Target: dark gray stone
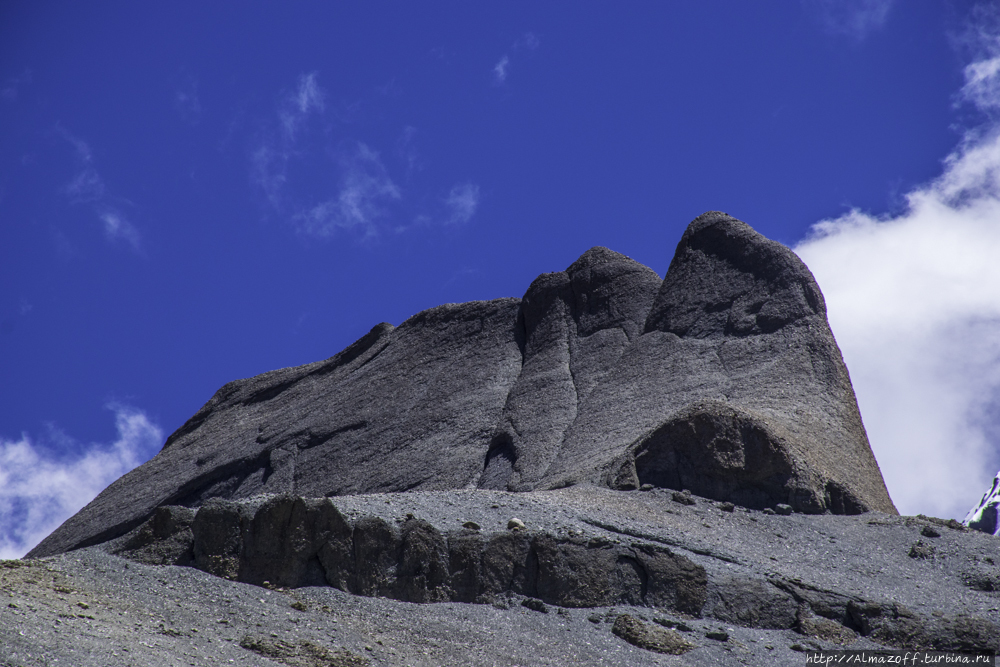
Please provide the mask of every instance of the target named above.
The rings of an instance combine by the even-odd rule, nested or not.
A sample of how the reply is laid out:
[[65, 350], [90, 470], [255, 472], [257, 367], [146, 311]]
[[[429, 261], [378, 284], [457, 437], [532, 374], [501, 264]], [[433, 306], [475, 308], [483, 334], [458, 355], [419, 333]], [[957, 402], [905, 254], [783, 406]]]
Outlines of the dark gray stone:
[[401, 542], [399, 562], [396, 572], [398, 590], [397, 599], [412, 602], [428, 602], [451, 601], [452, 591], [449, 586], [451, 578], [449, 553], [446, 541], [440, 532], [425, 520], [411, 519], [404, 523], [401, 532]]
[[542, 613], [548, 613], [548, 606], [540, 600], [535, 598], [525, 598], [521, 604], [523, 607]]
[[627, 348], [613, 370], [580, 407], [560, 455], [549, 471], [553, 487], [577, 481], [594, 481], [621, 488], [635, 488], [644, 483], [691, 491], [714, 499], [758, 506], [764, 500], [787, 503], [799, 512], [857, 513], [872, 509], [895, 513], [865, 434], [847, 372], [828, 325], [823, 298], [809, 270], [788, 248], [762, 237], [745, 224], [725, 214], [714, 212], [701, 215], [686, 230], [644, 326], [644, 333]]
[[749, 627], [775, 629], [782, 629], [796, 627], [799, 604], [789, 593], [778, 588], [766, 580], [755, 578], [730, 576], [722, 578], [711, 585], [707, 607], [707, 613], [722, 621]]
[[[444, 305], [415, 315], [396, 328], [383, 323], [331, 359], [229, 383], [168, 439], [159, 455], [115, 482], [32, 551], [32, 558], [114, 540], [144, 523], [160, 505], [199, 507], [214, 499], [236, 500], [268, 492], [318, 498], [361, 493], [478, 488], [525, 491], [591, 483], [617, 489], [638, 489], [645, 483], [757, 508], [786, 504], [798, 512], [851, 514], [872, 510], [895, 513], [866, 438], [844, 363], [827, 324], [823, 298], [807, 267], [788, 249], [726, 214], [711, 212], [693, 220], [678, 245], [666, 277], [604, 247], [589, 250], [563, 272], [541, 275], [522, 298]], [[324, 556], [315, 561], [289, 577], [316, 576]], [[353, 584], [366, 589], [377, 582], [359, 570]]]
[[300, 641], [294, 644], [279, 639], [257, 635], [246, 635], [239, 640], [240, 647], [274, 661], [293, 667], [366, 667], [371, 664], [370, 660], [364, 657], [343, 649], [334, 651], [310, 641]]
[[165, 506], [157, 508], [152, 517], [112, 552], [138, 562], [154, 565], [173, 565], [188, 566], [194, 562], [192, 525], [196, 514], [196, 510], [175, 506]]
[[401, 542], [398, 529], [378, 517], [363, 517], [355, 524], [353, 537], [354, 543], [354, 568], [356, 572], [356, 581], [349, 592], [367, 596], [396, 597], [397, 592], [396, 579], [396, 570], [399, 563]]
[[261, 493], [293, 493], [314, 498], [363, 492], [459, 488], [475, 483], [482, 473], [484, 457], [521, 364], [517, 298], [492, 301], [440, 306], [418, 314], [396, 328], [384, 323], [333, 358], [300, 367], [283, 369], [224, 385], [209, 402], [169, 438], [160, 454], [115, 482], [35, 549], [36, 556], [107, 541], [140, 525], [158, 505], [200, 506], [211, 498], [244, 498]]
[[494, 447], [510, 448], [512, 461], [511, 474], [508, 480], [499, 479], [488, 466], [481, 487], [486, 488], [508, 488], [512, 490], [529, 490], [545, 484], [548, 468], [567, 445], [566, 433], [579, 417], [580, 407], [609, 374], [630, 344], [640, 336], [648, 311], [662, 282], [654, 271], [606, 248], [592, 248], [565, 271], [538, 276], [523, 297], [519, 319], [524, 332], [523, 364], [517, 380], [511, 389], [494, 441]]
[[814, 614], [808, 605], [801, 605], [797, 614], [797, 629], [801, 634], [837, 644], [845, 645], [853, 643], [857, 638], [857, 634], [839, 622]]
[[1000, 626], [996, 622], [969, 615], [961, 615], [953, 617], [922, 617], [902, 605], [894, 603], [880, 603], [852, 604], [850, 608], [852, 618], [860, 629], [860, 634], [888, 645], [907, 649], [949, 651], [995, 651], [1000, 635]]
[[612, 628], [613, 633], [629, 643], [638, 647], [659, 653], [675, 655], [681, 655], [697, 647], [676, 631], [648, 624], [629, 614], [621, 614], [615, 621]]
[[223, 578], [236, 580], [240, 573], [243, 554], [243, 526], [246, 517], [242, 515], [240, 503], [217, 499], [212, 499], [199, 509], [192, 524], [194, 561], [195, 566], [204, 571]]
[[932, 545], [924, 543], [922, 540], [918, 540], [911, 548], [908, 555], [912, 558], [927, 559], [933, 558], [936, 551], [936, 548]]

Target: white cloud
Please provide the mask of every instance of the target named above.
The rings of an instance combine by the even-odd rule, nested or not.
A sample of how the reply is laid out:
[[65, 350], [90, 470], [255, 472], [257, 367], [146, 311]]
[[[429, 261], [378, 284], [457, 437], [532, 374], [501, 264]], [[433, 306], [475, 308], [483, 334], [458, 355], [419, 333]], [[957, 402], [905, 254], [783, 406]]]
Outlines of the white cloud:
[[202, 110], [198, 89], [197, 82], [193, 80], [189, 80], [180, 88], [175, 92], [174, 103], [175, 109], [184, 121], [194, 125], [200, 121]]
[[325, 109], [324, 100], [325, 94], [316, 82], [316, 72], [300, 75], [298, 89], [286, 101], [279, 113], [284, 134], [288, 141], [294, 142], [296, 133], [301, 125], [312, 112], [322, 113]]
[[[945, 161], [942, 176], [906, 195], [907, 209], [897, 216], [879, 217], [856, 210], [814, 226], [812, 235], [794, 248], [815, 275], [826, 297], [830, 322], [851, 373], [866, 428], [890, 492], [901, 512], [961, 518], [989, 486], [1000, 461], [1000, 260], [1000, 126], [970, 131], [960, 146]], [[985, 110], [1000, 103], [1000, 70], [986, 58], [966, 68], [967, 83], [961, 94]]]
[[493, 68], [495, 82], [499, 84], [504, 83], [507, 77], [507, 69], [510, 61], [508, 56], [504, 55]]
[[290, 161], [298, 154], [299, 134], [312, 113], [322, 114], [325, 110], [325, 93], [319, 86], [316, 80], [316, 72], [311, 73], [300, 75], [297, 89], [284, 97], [278, 109], [279, 130], [276, 137], [272, 136], [263, 138], [251, 154], [251, 179], [263, 192], [271, 206], [278, 211], [282, 210], [285, 190], [288, 183], [288, 170]]
[[360, 229], [367, 238], [377, 235], [376, 222], [386, 215], [386, 205], [401, 198], [401, 191], [390, 178], [377, 153], [359, 141], [354, 152], [341, 158], [341, 178], [336, 196], [299, 213], [293, 219], [303, 233], [326, 238], [343, 229]]
[[[63, 522], [88, 503], [110, 483], [154, 454], [163, 442], [163, 431], [140, 410], [119, 405], [112, 405], [119, 438], [109, 445], [93, 444], [81, 448], [78, 443], [69, 443], [82, 452], [72, 458], [58, 457], [24, 434], [19, 440], [0, 439], [0, 558], [20, 558]], [[57, 433], [56, 439], [66, 439]]]
[[861, 40], [884, 25], [895, 0], [803, 0], [805, 5], [816, 14], [827, 31]]
[[118, 209], [110, 203], [113, 199], [108, 193], [103, 179], [95, 168], [92, 152], [88, 144], [60, 126], [56, 130], [65, 140], [73, 146], [76, 154], [77, 168], [76, 174], [62, 190], [73, 204], [92, 204], [95, 214], [101, 222], [106, 238], [110, 241], [124, 240], [136, 252], [140, 252], [140, 235], [136, 227], [128, 221]]
[[536, 50], [540, 45], [540, 40], [538, 36], [531, 32], [526, 32], [514, 43], [514, 50], [522, 48], [530, 50]]
[[118, 211], [107, 209], [100, 213], [99, 216], [103, 223], [106, 237], [111, 241], [121, 240], [127, 243], [136, 251], [140, 251], [140, 238], [138, 233], [134, 226]]
[[23, 84], [32, 82], [32, 71], [29, 69], [24, 71], [21, 75], [8, 79], [5, 86], [0, 91], [0, 96], [12, 102], [16, 101], [19, 96], [19, 89]]
[[263, 143], [256, 148], [251, 155], [251, 180], [260, 187], [271, 206], [276, 209], [280, 209], [283, 190], [287, 181], [287, 164], [290, 152], [277, 150], [271, 144]]
[[103, 180], [94, 168], [85, 164], [65, 187], [65, 191], [73, 203], [83, 203], [97, 201], [103, 198], [105, 194], [105, 186]]
[[75, 151], [78, 165], [77, 172], [68, 184], [64, 187], [64, 191], [73, 203], [82, 203], [100, 200], [105, 194], [105, 184], [93, 165], [92, 153], [88, 144], [59, 126], [58, 131], [63, 138], [72, 145]]
[[[412, 176], [426, 167], [417, 152], [415, 144], [416, 128], [406, 125], [389, 153], [389, 162], [365, 141], [334, 139], [333, 125], [316, 123], [312, 116], [325, 114], [327, 94], [318, 86], [316, 73], [300, 76], [296, 90], [284, 96], [268, 129], [257, 142], [250, 155], [251, 179], [266, 199], [268, 207], [303, 235], [318, 238], [331, 238], [346, 232], [360, 239], [372, 239], [388, 232], [402, 232], [414, 226], [400, 221], [408, 218], [418, 225], [446, 225], [467, 223], [475, 214], [479, 201], [479, 187], [471, 183], [455, 184], [444, 197], [407, 199], [399, 182], [412, 187]], [[538, 39], [529, 33], [516, 48], [537, 49]], [[328, 168], [332, 174], [330, 179], [316, 178]], [[395, 178], [388, 165], [400, 167]], [[415, 211], [418, 207], [429, 209], [421, 212]], [[308, 170], [310, 177], [299, 176]]]
[[478, 206], [480, 193], [479, 186], [471, 183], [466, 183], [453, 186], [444, 201], [449, 213], [447, 221], [450, 224], [459, 224], [468, 222], [473, 216]]
[[505, 53], [496, 64], [493, 69], [494, 81], [495, 85], [500, 85], [504, 84], [508, 76], [511, 63], [511, 54], [518, 55], [519, 52], [526, 51], [535, 51], [540, 45], [540, 38], [535, 34], [531, 32], [527, 32], [514, 41], [509, 50], [509, 54]]

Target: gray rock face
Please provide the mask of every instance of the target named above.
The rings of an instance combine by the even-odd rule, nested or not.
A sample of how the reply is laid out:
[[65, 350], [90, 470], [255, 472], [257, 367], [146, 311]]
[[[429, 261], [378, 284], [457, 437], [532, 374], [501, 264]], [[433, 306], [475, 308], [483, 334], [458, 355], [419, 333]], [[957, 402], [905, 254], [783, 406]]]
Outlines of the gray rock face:
[[415, 315], [397, 328], [384, 323], [331, 359], [229, 383], [170, 438], [159, 455], [117, 481], [34, 549], [30, 556], [49, 555], [106, 541], [136, 528], [162, 506], [200, 507], [213, 498], [235, 500], [266, 492], [325, 497], [364, 493], [475, 488], [525, 491], [588, 483], [628, 490], [648, 483], [756, 508], [787, 504], [800, 513], [856, 513], [872, 510], [895, 513], [864, 432], [847, 372], [827, 323], [822, 295], [810, 272], [791, 251], [726, 214], [712, 212], [693, 221], [683, 236], [664, 280], [642, 265], [604, 248], [591, 249], [565, 271], [539, 276], [522, 298], [445, 305]]
[[[698, 615], [707, 599], [705, 569], [657, 544], [622, 545], [603, 537], [560, 536], [536, 530], [509, 530], [482, 532], [465, 528], [443, 532], [426, 520], [410, 517], [399, 523], [368, 514], [350, 523], [329, 499], [306, 499], [286, 495], [269, 497], [264, 502], [211, 500], [199, 509], [188, 532], [153, 539], [170, 543], [154, 553], [176, 555], [173, 559], [150, 558], [150, 542], [134, 537], [114, 550], [132, 559], [151, 564], [186, 564], [230, 580], [289, 588], [330, 585], [353, 594], [422, 603], [454, 601], [488, 603], [514, 593], [565, 607], [592, 607], [619, 604], [650, 605]], [[164, 523], [161, 514], [184, 515], [191, 510], [165, 507], [135, 534], [158, 534], [155, 526]]]
[[979, 504], [972, 508], [962, 523], [973, 529], [993, 535], [1000, 535], [1000, 471], [994, 478], [991, 489], [985, 493]]

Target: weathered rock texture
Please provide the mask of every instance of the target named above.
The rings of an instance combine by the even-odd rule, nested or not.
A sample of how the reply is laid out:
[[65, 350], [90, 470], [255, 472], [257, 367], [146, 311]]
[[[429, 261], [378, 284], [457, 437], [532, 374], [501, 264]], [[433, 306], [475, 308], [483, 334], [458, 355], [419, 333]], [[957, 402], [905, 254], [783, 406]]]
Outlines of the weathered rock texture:
[[862, 426], [848, 374], [827, 323], [823, 298], [809, 270], [791, 251], [726, 214], [714, 212], [699, 216], [683, 234], [664, 281], [648, 268], [605, 248], [591, 248], [565, 271], [539, 276], [522, 298], [445, 305], [415, 315], [397, 328], [384, 323], [331, 359], [229, 383], [169, 438], [159, 455], [117, 481], [33, 550], [30, 556], [43, 556], [102, 542], [134, 529], [162, 506], [200, 507], [212, 498], [239, 499], [266, 492], [318, 497], [377, 492], [479, 488], [525, 491], [588, 483], [629, 490], [644, 484], [679, 489], [757, 509], [785, 504], [802, 513], [856, 513], [872, 510], [895, 513]]
[[[206, 502], [200, 508], [164, 507], [131, 532], [103, 544], [47, 558], [0, 562], [0, 664], [21, 667], [50, 665], [171, 667], [178, 664], [317, 665], [663, 665], [662, 652], [685, 652], [680, 662], [693, 667], [798, 666], [815, 649], [997, 651], [1000, 647], [1000, 559], [995, 538], [952, 521], [877, 513], [850, 516], [766, 513], [664, 489], [628, 492], [582, 484], [562, 489], [517, 493], [479, 489], [359, 495], [316, 499], [276, 496]], [[930, 547], [914, 556], [917, 543]]]
[[[350, 523], [331, 500], [276, 496], [258, 502], [210, 500], [195, 513], [183, 507], [163, 508], [115, 552], [148, 564], [192, 565], [211, 574], [248, 583], [293, 588], [326, 584], [353, 594], [391, 598], [411, 602], [491, 602], [513, 593], [564, 607], [592, 607], [625, 604], [651, 605], [698, 616], [707, 599], [705, 569], [653, 542], [625, 545], [602, 536], [582, 537], [550, 534], [536, 529], [488, 531], [465, 527], [443, 532], [426, 520], [410, 516], [399, 523], [368, 514]], [[157, 527], [171, 525], [173, 532], [157, 531]]]
[[[100, 548], [148, 564], [186, 564], [223, 578], [268, 587], [328, 586], [357, 595], [420, 603], [458, 602], [509, 605], [518, 598], [529, 609], [630, 607], [691, 618], [712, 618], [732, 626], [786, 630], [836, 646], [852, 646], [863, 638], [882, 646], [963, 651], [1000, 649], [1000, 627], [996, 621], [998, 560], [992, 538], [968, 530], [956, 521], [869, 513], [863, 517], [781, 515], [745, 510], [731, 511], [694, 494], [679, 499], [664, 490], [624, 493], [582, 484], [571, 489], [510, 494], [477, 490], [307, 499], [286, 495], [257, 497], [239, 501], [211, 500], [195, 512], [183, 507], [162, 507], [143, 526]], [[681, 635], [619, 616], [613, 632], [635, 646], [658, 652], [683, 652], [694, 648]], [[506, 518], [517, 511], [517, 523]]]
[[972, 508], [962, 523], [969, 527], [993, 535], [1000, 535], [1000, 471], [994, 478], [991, 488], [984, 495], [979, 504]]

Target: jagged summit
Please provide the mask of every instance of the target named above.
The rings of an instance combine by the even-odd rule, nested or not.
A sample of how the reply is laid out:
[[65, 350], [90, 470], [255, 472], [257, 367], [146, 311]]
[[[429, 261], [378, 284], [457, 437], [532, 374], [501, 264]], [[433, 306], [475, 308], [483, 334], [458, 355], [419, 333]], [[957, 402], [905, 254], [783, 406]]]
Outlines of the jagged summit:
[[993, 535], [1000, 536], [1000, 472], [994, 477], [991, 488], [984, 495], [979, 503], [972, 508], [962, 523], [970, 528]]
[[695, 219], [682, 237], [664, 280], [650, 269], [606, 248], [591, 248], [564, 271], [539, 275], [522, 298], [449, 304], [418, 313], [397, 327], [383, 323], [331, 359], [228, 383], [169, 439], [158, 456], [118, 480], [28, 554], [40, 557], [102, 542], [129, 532], [166, 504], [199, 507], [211, 498], [240, 499], [266, 492], [318, 497], [366, 493], [478, 488], [526, 491], [588, 483], [627, 491], [643, 484], [678, 489], [759, 509], [785, 503], [806, 513], [895, 512], [867, 440], [846, 369], [827, 323], [822, 295], [810, 272], [794, 253], [724, 213], [709, 212]]

